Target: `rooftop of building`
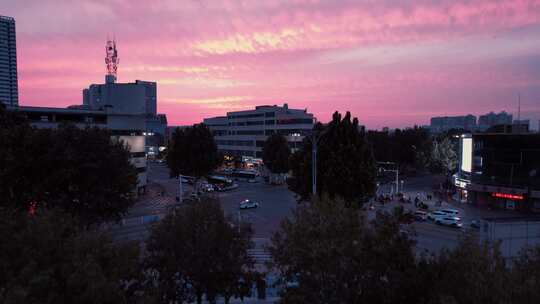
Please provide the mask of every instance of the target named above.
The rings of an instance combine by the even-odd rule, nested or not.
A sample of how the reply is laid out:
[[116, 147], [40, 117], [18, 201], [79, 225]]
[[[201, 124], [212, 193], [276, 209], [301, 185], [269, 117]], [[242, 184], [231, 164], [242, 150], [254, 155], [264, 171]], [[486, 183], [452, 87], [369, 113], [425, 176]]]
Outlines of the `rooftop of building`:
[[307, 112], [307, 108], [305, 109], [295, 109], [289, 108], [288, 104], [284, 102], [283, 106], [275, 105], [267, 105], [255, 106], [255, 109], [237, 111], [227, 112], [227, 116], [229, 116], [239, 114], [245, 114], [259, 112], [263, 111], [261, 112], [281, 111], [291, 113], [299, 113], [297, 114], [304, 113], [309, 115], [313, 115]]
[[0, 15], [0, 20], [8, 21], [13, 22], [16, 20], [12, 17]]
[[47, 107], [24, 106], [7, 106], [8, 110], [18, 111], [33, 112], [67, 113], [96, 114], [105, 114], [105, 110], [92, 110], [81, 108], [73, 108], [75, 107], [69, 108]]

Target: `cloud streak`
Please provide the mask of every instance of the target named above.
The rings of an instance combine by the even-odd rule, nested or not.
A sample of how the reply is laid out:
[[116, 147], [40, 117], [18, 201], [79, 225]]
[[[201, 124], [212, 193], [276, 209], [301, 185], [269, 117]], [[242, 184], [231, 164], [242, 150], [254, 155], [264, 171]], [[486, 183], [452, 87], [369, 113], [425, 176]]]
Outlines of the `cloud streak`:
[[104, 41], [108, 35], [117, 37], [121, 61], [118, 75], [121, 81], [140, 79], [157, 81], [159, 109], [166, 112], [172, 124], [187, 124], [201, 121], [204, 115], [217, 115], [263, 103], [278, 104], [286, 100], [290, 105], [312, 111], [324, 122], [334, 110], [350, 110], [370, 127], [401, 126], [428, 122], [429, 115], [451, 113], [479, 113], [491, 110], [512, 110], [513, 96], [521, 91], [525, 110], [530, 108], [531, 119], [540, 113], [540, 88], [537, 65], [540, 46], [540, 0], [453, 1], [449, 0], [391, 1], [327, 1], [319, 0], [247, 1], [158, 1], [134, 3], [126, 0], [104, 1], [51, 1], [13, 1], [4, 5], [3, 13], [15, 17], [17, 22], [20, 98], [22, 104], [63, 106], [81, 102], [81, 90], [90, 84], [103, 82], [104, 66]]

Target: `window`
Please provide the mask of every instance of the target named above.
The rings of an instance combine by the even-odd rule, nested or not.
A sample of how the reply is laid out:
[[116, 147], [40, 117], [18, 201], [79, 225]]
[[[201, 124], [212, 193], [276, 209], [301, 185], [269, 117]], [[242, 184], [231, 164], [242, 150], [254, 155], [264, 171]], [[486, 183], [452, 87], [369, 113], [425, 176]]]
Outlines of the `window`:
[[313, 122], [313, 120], [311, 118], [307, 119], [297, 118], [293, 118], [295, 119], [279, 119], [277, 122], [277, 124], [312, 124]]
[[266, 125], [274, 125], [275, 124], [275, 120], [266, 120]]
[[242, 130], [240, 131], [236, 131], [236, 134], [239, 135], [262, 135], [265, 133], [261, 130]]
[[275, 117], [275, 112], [266, 112], [265, 115], [265, 117]]

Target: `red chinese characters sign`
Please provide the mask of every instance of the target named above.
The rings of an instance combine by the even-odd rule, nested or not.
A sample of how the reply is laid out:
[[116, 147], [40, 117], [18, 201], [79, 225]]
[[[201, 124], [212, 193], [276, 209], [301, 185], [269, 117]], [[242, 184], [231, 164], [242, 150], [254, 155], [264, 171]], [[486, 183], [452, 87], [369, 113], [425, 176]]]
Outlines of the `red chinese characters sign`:
[[519, 194], [512, 194], [506, 193], [494, 192], [493, 194], [492, 192], [492, 197], [509, 199], [514, 200], [523, 200], [524, 198], [524, 196]]

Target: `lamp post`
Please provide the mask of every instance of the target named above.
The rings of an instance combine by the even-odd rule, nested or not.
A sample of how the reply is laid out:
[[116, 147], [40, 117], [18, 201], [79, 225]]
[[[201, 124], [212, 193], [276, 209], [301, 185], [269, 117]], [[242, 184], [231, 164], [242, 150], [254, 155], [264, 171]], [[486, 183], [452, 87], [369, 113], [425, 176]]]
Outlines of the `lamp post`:
[[182, 179], [182, 175], [179, 175], [178, 179], [179, 179], [178, 196], [176, 197], [176, 201], [180, 203], [182, 203], [183, 195], [183, 190]]
[[314, 127], [312, 131], [312, 195], [316, 197], [317, 191], [317, 147], [318, 141], [321, 137], [318, 138], [315, 131], [316, 119], [316, 118], [313, 119], [314, 123]]
[[[399, 193], [399, 169], [396, 163], [392, 162], [380, 162], [377, 164], [382, 165], [395, 165], [395, 168], [397, 169], [387, 169], [381, 168], [379, 169], [385, 172], [395, 172], [396, 176], [395, 183], [395, 192], [396, 194]], [[393, 187], [391, 191], [392, 193], [393, 191]], [[402, 183], [403, 185], [403, 180]]]

